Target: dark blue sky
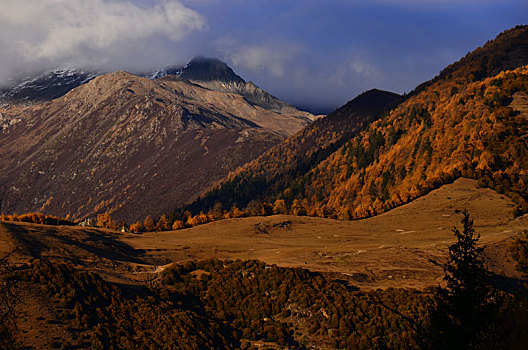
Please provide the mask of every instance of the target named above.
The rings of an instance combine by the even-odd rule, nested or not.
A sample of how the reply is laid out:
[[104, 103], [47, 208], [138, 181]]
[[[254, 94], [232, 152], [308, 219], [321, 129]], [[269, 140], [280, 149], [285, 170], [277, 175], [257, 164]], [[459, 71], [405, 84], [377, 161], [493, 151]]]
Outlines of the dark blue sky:
[[30, 66], [45, 68], [59, 65], [84, 66], [106, 69], [148, 70], [164, 65], [185, 63], [195, 55], [215, 56], [225, 61], [240, 75], [280, 98], [293, 104], [321, 111], [332, 110], [364, 91], [375, 87], [401, 93], [410, 91], [418, 84], [435, 76], [443, 68], [507, 29], [528, 22], [528, 0], [400, 0], [160, 0], [111, 0], [24, 0], [0, 0], [4, 10], [0, 14], [0, 42], [5, 50], [0, 60], [0, 80]]
[[[401, 93], [410, 91], [418, 84], [433, 77], [444, 67], [491, 39], [504, 30], [528, 21], [528, 1], [449, 1], [363, 1], [325, 0], [197, 1], [189, 0], [184, 3], [208, 18], [209, 31], [197, 33], [197, 40], [205, 43], [203, 50], [206, 54], [219, 56], [233, 66], [236, 71], [246, 79], [253, 80], [266, 89], [283, 99], [298, 105], [329, 110], [341, 105], [361, 92], [374, 87]], [[251, 52], [262, 52], [262, 62], [252, 57]]]

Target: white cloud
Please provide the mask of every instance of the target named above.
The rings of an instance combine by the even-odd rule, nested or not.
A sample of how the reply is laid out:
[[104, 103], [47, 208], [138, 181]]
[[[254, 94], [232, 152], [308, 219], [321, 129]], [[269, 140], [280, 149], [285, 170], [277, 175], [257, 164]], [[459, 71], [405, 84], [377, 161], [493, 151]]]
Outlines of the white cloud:
[[348, 64], [351, 70], [355, 73], [365, 78], [375, 80], [381, 76], [379, 72], [373, 64], [365, 60], [358, 58], [353, 58]]
[[332, 74], [329, 75], [331, 80], [339, 86], [346, 88], [360, 84], [364, 84], [367, 86], [372, 86], [382, 82], [383, 73], [369, 60], [359, 57], [352, 57], [342, 63], [336, 62], [334, 66], [335, 68]]
[[0, 44], [3, 50], [0, 60], [0, 80], [14, 70], [24, 70], [24, 65], [85, 65], [89, 63], [96, 66], [104, 65], [108, 61], [121, 60], [130, 62], [136, 51], [160, 48], [163, 41], [178, 42], [193, 31], [204, 30], [207, 26], [206, 19], [195, 11], [184, 6], [179, 0], [165, 0], [149, 6], [142, 7], [128, 1], [102, 0], [0, 0]]
[[298, 57], [302, 50], [299, 45], [293, 44], [280, 43], [251, 45], [242, 45], [230, 39], [224, 39], [216, 43], [218, 50], [224, 59], [236, 67], [240, 67], [258, 73], [269, 73], [280, 78], [284, 77], [288, 66]]

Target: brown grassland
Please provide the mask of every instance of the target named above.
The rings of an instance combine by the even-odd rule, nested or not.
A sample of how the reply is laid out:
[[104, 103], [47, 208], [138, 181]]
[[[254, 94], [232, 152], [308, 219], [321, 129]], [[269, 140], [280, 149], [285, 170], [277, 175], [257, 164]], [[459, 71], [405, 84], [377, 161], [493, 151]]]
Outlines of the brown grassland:
[[460, 179], [412, 202], [375, 217], [354, 221], [343, 221], [321, 218], [281, 215], [227, 219], [178, 231], [152, 232], [137, 235], [102, 229], [6, 222], [0, 223], [0, 247], [2, 253], [17, 249], [12, 258], [20, 262], [44, 257], [72, 263], [78, 267], [99, 271], [113, 280], [129, 281], [145, 279], [151, 272], [161, 271], [166, 264], [206, 258], [233, 259], [255, 259], [285, 267], [302, 267], [314, 271], [330, 273], [362, 288], [410, 287], [422, 288], [440, 283], [443, 275], [441, 266], [444, 262], [448, 245], [454, 240], [451, 229], [460, 222], [460, 210], [467, 208], [475, 220], [476, 230], [482, 235], [481, 244], [486, 246], [492, 268], [498, 273], [517, 276], [507, 252], [507, 242], [528, 228], [527, 216], [512, 218], [513, 204], [510, 199], [491, 190], [478, 188], [475, 180]]
[[[17, 310], [18, 344], [32, 348], [124, 348], [139, 344], [152, 349], [164, 344], [170, 348], [248, 348], [265, 345], [269, 348], [328, 348], [355, 347], [423, 348], [420, 324], [412, 321], [427, 322], [433, 298], [429, 287], [441, 285], [448, 247], [454, 240], [451, 228], [459, 223], [462, 209], [467, 209], [475, 220], [475, 229], [480, 234], [488, 268], [506, 284], [521, 277], [511, 256], [510, 246], [517, 236], [527, 232], [528, 216], [514, 217], [512, 200], [489, 189], [478, 188], [476, 180], [460, 179], [403, 206], [369, 219], [350, 221], [282, 215], [228, 219], [177, 231], [150, 232], [139, 235], [97, 228], [44, 225], [20, 222], [0, 222], [0, 254], [12, 252], [8, 259], [20, 269], [16, 290], [20, 302]], [[278, 300], [267, 292], [278, 293]]]

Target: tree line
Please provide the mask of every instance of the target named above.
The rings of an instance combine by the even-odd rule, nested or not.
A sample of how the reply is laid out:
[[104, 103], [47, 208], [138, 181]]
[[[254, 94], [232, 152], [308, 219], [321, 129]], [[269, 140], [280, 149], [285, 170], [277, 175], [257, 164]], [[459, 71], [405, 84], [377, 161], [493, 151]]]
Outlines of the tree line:
[[24, 222], [40, 224], [47, 225], [74, 225], [74, 222], [70, 221], [68, 217], [64, 218], [45, 214], [39, 212], [35, 213], [29, 212], [31, 213], [15, 214], [17, 213], [9, 214], [0, 213], [0, 221], [7, 221]]

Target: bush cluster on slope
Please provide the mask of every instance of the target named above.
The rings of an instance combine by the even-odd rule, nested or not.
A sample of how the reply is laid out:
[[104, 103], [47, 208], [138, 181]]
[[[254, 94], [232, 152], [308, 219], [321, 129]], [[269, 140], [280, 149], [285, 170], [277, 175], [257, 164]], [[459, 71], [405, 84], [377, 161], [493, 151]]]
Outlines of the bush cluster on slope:
[[18, 278], [37, 284], [62, 312], [63, 318], [70, 323], [78, 341], [70, 346], [90, 346], [94, 348], [129, 348], [139, 346], [143, 348], [235, 348], [241, 346], [240, 339], [270, 342], [285, 348], [303, 348], [311, 345], [338, 348], [418, 348], [421, 341], [418, 335], [433, 301], [431, 293], [412, 290], [396, 289], [362, 292], [352, 290], [339, 283], [301, 269], [290, 269], [267, 265], [257, 261], [224, 261], [212, 260], [175, 265], [164, 272], [161, 279], [163, 284], [157, 288], [146, 287], [132, 295], [92, 273], [81, 272], [65, 265], [35, 260], [27, 270], [18, 272]]
[[[41, 260], [34, 260], [28, 268], [18, 271], [17, 278], [40, 286], [40, 290], [51, 299], [77, 341], [66, 346], [88, 346], [95, 349], [162, 348], [187, 349], [210, 348], [248, 348], [252, 342], [267, 342], [277, 348], [293, 348], [298, 349], [314, 347], [368, 349], [432, 349], [440, 346], [438, 335], [446, 336], [434, 321], [438, 316], [438, 295], [435, 290], [392, 289], [363, 292], [304, 269], [282, 268], [256, 261], [225, 261], [211, 259], [203, 261], [175, 264], [165, 270], [155, 284], [132, 290], [102, 280], [98, 275], [79, 271], [65, 265]], [[482, 339], [499, 348], [509, 348], [518, 341], [524, 341], [522, 329], [526, 324], [521, 316], [526, 310], [526, 303], [500, 292], [500, 303], [495, 322]], [[482, 341], [474, 348], [486, 348]]]

